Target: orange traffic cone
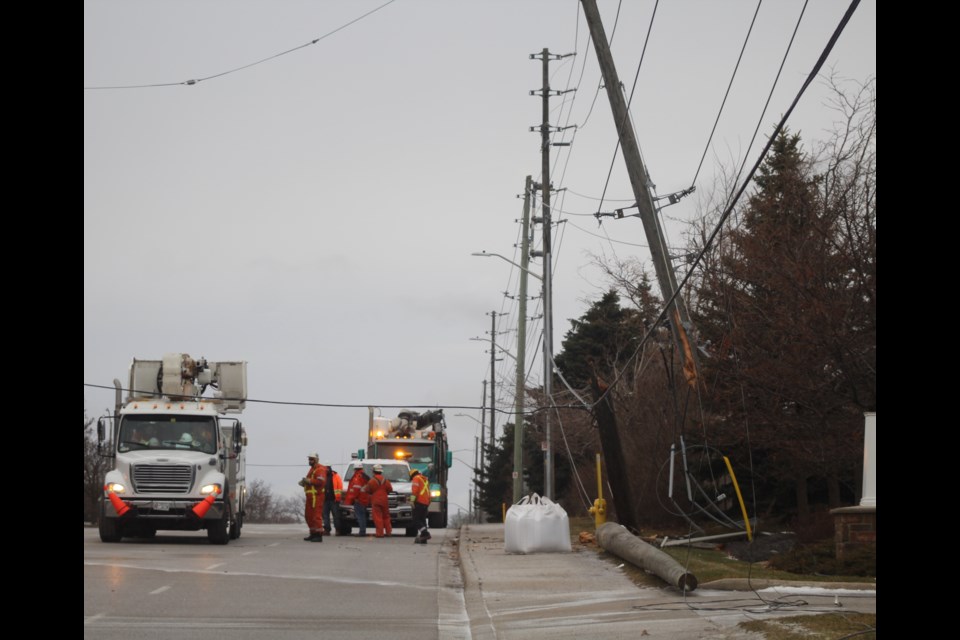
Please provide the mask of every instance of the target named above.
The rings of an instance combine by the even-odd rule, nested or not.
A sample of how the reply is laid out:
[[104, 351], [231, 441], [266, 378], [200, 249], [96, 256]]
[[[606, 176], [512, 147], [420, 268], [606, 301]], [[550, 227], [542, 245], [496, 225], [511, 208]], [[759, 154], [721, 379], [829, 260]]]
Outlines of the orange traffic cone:
[[130, 511], [130, 506], [120, 499], [114, 491], [109, 491], [108, 494], [109, 499], [119, 518], [123, 516]]
[[208, 511], [210, 507], [214, 502], [218, 491], [215, 491], [207, 495], [207, 497], [192, 508], [192, 511], [195, 516], [202, 519]]

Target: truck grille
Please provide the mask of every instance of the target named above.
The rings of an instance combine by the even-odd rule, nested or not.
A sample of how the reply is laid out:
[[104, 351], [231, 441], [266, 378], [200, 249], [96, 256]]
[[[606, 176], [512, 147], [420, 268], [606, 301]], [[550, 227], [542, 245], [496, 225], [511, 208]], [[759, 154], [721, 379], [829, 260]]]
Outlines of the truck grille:
[[193, 483], [193, 470], [191, 465], [135, 465], [132, 473], [135, 490], [139, 493], [188, 493]]

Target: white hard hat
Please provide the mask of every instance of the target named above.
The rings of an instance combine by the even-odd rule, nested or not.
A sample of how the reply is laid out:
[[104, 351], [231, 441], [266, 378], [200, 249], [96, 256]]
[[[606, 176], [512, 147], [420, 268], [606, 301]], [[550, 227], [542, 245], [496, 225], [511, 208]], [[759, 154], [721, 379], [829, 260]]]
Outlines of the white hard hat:
[[378, 464], [374, 465], [373, 470], [375, 473], [378, 472], [382, 473], [383, 472], [383, 468], [381, 464]]
[[314, 452], [315, 453], [309, 453], [308, 455], [308, 459], [315, 459], [319, 460], [319, 458], [318, 454]]
[[186, 432], [184, 433], [183, 433], [180, 439], [181, 444], [182, 443], [192, 443], [193, 439], [193, 437], [190, 433]]

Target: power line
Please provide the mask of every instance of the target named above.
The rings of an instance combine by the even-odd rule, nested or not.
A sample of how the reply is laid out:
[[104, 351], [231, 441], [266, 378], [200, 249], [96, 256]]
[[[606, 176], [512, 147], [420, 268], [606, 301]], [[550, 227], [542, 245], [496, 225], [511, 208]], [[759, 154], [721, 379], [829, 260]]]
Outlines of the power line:
[[303, 44], [284, 51], [244, 65], [205, 77], [175, 82], [129, 85], [99, 86], [86, 86], [83, 90], [134, 89], [153, 88], [177, 86], [192, 86], [204, 81], [220, 77], [253, 67], [266, 62], [289, 54], [309, 46], [313, 45], [393, 3], [397, 0], [388, 0], [387, 2], [325, 34]]
[[567, 224], [586, 234], [600, 239], [604, 239], [609, 242], [642, 248], [649, 248], [649, 246], [644, 244], [634, 243], [619, 240], [615, 240], [609, 237], [609, 235], [601, 236], [601, 235], [590, 231], [573, 223], [568, 221]]
[[720, 107], [704, 150], [691, 185], [695, 185], [719, 122], [722, 113], [744, 54], [748, 42], [763, 0], [759, 0], [745, 38]]
[[[774, 92], [777, 86], [788, 56], [791, 49], [809, 1], [805, 0], [790, 40], [781, 61], [780, 66], [773, 82], [762, 111], [748, 146], [736, 178], [738, 180], [745, 166], [747, 158], [760, 129]], [[734, 184], [737, 184], [735, 179]]]
[[[362, 408], [375, 407], [397, 409], [418, 409], [422, 408], [431, 409], [441, 408], [446, 409], [478, 410], [482, 407], [475, 405], [464, 405], [429, 403], [388, 404], [375, 402], [353, 403], [333, 403], [275, 400], [248, 398], [213, 398], [205, 397], [198, 400], [213, 402], [224, 400], [235, 400], [250, 403], [274, 405], [318, 407], [325, 408]], [[116, 391], [117, 387], [110, 385], [101, 385], [84, 382], [83, 387]], [[129, 392], [134, 391], [139, 392], [143, 391], [121, 388], [118, 390]], [[500, 411], [504, 413], [513, 414], [513, 409]]]
[[601, 198], [587, 195], [579, 193], [568, 188], [565, 188], [567, 192], [580, 197], [587, 199], [596, 201], [619, 202], [635, 202], [634, 198], [623, 199]]

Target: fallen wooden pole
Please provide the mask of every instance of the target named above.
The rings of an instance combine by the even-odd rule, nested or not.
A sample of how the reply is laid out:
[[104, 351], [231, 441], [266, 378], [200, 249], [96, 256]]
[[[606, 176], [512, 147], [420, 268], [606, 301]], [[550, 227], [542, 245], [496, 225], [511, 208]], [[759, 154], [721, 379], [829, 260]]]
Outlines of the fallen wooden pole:
[[672, 585], [684, 591], [694, 591], [698, 583], [696, 576], [686, 571], [676, 560], [664, 552], [636, 537], [620, 524], [608, 522], [599, 526], [596, 531], [597, 541], [600, 547], [637, 566], [656, 575]]

